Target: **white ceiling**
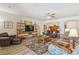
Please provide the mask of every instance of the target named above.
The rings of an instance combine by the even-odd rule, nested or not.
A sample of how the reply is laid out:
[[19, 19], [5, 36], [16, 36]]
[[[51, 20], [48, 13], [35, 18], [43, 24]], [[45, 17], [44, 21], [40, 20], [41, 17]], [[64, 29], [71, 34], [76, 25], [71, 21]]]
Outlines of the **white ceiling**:
[[43, 19], [47, 18], [43, 15], [45, 15], [49, 12], [47, 11], [52, 11], [56, 12], [56, 18], [66, 17], [73, 16], [78, 16], [79, 14], [79, 4], [77, 3], [68, 3], [70, 4], [66, 3], [0, 3], [0, 11], [2, 11], [15, 14], [17, 15], [21, 15], [34, 18], [38, 18], [38, 17], [42, 19]]

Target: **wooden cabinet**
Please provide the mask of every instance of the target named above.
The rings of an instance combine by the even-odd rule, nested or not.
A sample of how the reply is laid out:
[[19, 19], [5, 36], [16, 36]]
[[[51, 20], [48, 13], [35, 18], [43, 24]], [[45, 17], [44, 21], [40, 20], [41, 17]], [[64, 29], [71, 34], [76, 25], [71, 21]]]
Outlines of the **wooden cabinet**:
[[20, 34], [24, 33], [25, 31], [25, 24], [21, 22], [17, 22], [16, 26], [17, 30], [17, 35]]
[[34, 26], [34, 33], [35, 31], [38, 35], [40, 32], [40, 27], [35, 21]]
[[47, 32], [47, 26], [48, 25], [44, 24], [44, 32]]
[[37, 32], [38, 28], [37, 27], [36, 21], [34, 24], [34, 32]]

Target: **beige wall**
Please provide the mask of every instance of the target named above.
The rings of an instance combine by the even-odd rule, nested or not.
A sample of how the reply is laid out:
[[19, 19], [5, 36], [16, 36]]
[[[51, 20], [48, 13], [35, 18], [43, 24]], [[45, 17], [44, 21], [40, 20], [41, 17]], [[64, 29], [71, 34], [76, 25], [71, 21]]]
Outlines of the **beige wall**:
[[[3, 12], [0, 11], [0, 33], [7, 32], [11, 35], [17, 34], [16, 33], [16, 22], [20, 20], [19, 18], [20, 16], [15, 15]], [[41, 25], [48, 23], [54, 22], [58, 22], [60, 27], [60, 33], [63, 34], [64, 34], [64, 21], [62, 21], [66, 19], [65, 18], [63, 19], [52, 20], [48, 21], [50, 20], [43, 22], [41, 20], [40, 25], [41, 26], [40, 29], [41, 32], [40, 33], [44, 32], [43, 31], [43, 26]], [[13, 28], [11, 29], [4, 29], [4, 21], [12, 21], [13, 23]], [[24, 17], [23, 20], [31, 20], [34, 21], [32, 22], [37, 21], [31, 18]], [[66, 20], [79, 19], [79, 16], [75, 18], [71, 18], [71, 17]], [[71, 25], [68, 24], [67, 26], [69, 27]], [[75, 25], [76, 26], [79, 28], [77, 25], [79, 24]], [[74, 26], [73, 24], [72, 26]], [[79, 22], [78, 21], [78, 23], [79, 23]]]
[[[64, 24], [65, 21], [74, 20], [78, 20], [79, 22], [79, 16], [70, 16], [72, 17], [67, 17], [56, 19], [51, 20], [53, 19], [49, 20], [48, 20], [41, 22], [44, 24], [54, 22], [59, 22], [60, 30], [60, 34], [64, 34], [65, 26], [64, 28], [65, 22]], [[79, 27], [78, 28], [79, 24], [79, 23], [78, 21], [76, 25], [72, 24], [74, 25], [70, 24], [72, 25], [67, 25], [69, 29], [70, 26], [75, 27], [73, 26], [77, 26], [78, 29]]]
[[77, 20], [74, 21], [70, 21], [66, 23], [67, 28], [71, 28], [69, 29], [73, 28], [77, 29], [79, 33], [79, 20], [75, 21]]
[[79, 22], [77, 21], [72, 21], [67, 23], [67, 28], [74, 28], [79, 29]]
[[[16, 20], [17, 20], [15, 15], [10, 14], [2, 12], [0, 12], [0, 33], [7, 32], [11, 35], [12, 33], [12, 35], [15, 34], [16, 34]], [[5, 29], [4, 26], [4, 21], [12, 21], [13, 23], [13, 28], [11, 29]]]
[[[24, 17], [22, 19], [22, 16], [19, 16], [11, 14], [5, 12], [1, 12], [0, 10], [0, 33], [6, 32], [10, 35], [15, 35], [17, 31], [16, 28], [16, 22], [21, 20], [25, 21], [24, 20], [28, 21], [26, 20], [32, 20], [33, 22], [34, 23], [33, 19], [34, 20], [35, 19]], [[5, 29], [4, 26], [4, 21], [12, 21], [13, 23], [13, 28], [11, 29]]]

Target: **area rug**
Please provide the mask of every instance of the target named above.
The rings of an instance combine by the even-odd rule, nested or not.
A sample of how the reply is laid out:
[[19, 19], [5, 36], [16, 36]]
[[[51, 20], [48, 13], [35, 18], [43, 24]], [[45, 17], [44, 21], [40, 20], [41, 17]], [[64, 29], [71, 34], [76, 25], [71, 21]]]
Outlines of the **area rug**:
[[47, 52], [48, 50], [48, 43], [44, 44], [40, 43], [31, 43], [33, 44], [25, 45], [37, 54], [40, 55], [41, 55]]

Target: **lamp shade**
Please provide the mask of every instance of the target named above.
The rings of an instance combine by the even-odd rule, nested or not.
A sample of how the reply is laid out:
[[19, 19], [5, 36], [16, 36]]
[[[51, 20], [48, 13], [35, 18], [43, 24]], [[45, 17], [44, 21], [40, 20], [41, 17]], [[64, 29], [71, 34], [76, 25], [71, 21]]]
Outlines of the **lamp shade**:
[[67, 28], [66, 27], [65, 32], [69, 32], [71, 30]]
[[71, 29], [69, 33], [69, 37], [78, 37], [78, 33], [76, 29]]

